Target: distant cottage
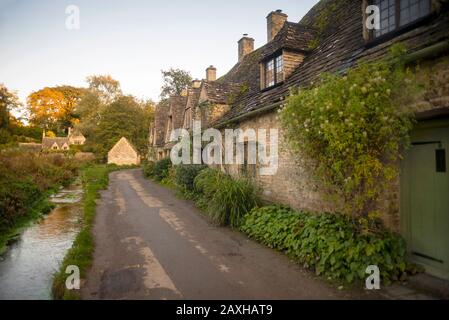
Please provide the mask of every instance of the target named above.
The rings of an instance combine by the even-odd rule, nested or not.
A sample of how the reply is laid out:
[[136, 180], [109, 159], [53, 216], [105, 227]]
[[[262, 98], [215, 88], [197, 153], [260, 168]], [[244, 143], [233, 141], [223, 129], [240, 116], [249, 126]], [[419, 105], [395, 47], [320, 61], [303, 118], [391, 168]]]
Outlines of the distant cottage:
[[56, 151], [60, 150], [65, 151], [70, 149], [69, 144], [70, 144], [69, 139], [70, 138], [64, 137], [43, 137], [42, 144], [42, 149], [48, 150], [52, 150]]
[[70, 149], [70, 145], [84, 145], [86, 140], [86, 139], [82, 133], [75, 129], [69, 128], [67, 137], [45, 137], [45, 131], [43, 132], [42, 145], [42, 149], [45, 150], [61, 151], [65, 151]]
[[70, 128], [68, 130], [68, 134], [69, 144], [72, 145], [84, 145], [86, 140], [86, 139], [82, 133], [79, 130]]
[[133, 145], [123, 136], [108, 153], [108, 164], [114, 164], [122, 166], [123, 165], [140, 165], [140, 157], [137, 151]]

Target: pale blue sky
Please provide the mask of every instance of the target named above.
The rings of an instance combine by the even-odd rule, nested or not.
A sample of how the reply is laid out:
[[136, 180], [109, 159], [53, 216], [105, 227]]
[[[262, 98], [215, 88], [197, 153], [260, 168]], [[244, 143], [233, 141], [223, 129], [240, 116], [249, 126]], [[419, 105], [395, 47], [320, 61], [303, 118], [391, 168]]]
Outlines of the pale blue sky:
[[[151, 98], [157, 101], [162, 82], [160, 70], [172, 67], [189, 70], [194, 78], [204, 78], [205, 70], [211, 63], [217, 68], [218, 76], [224, 75], [237, 61], [237, 42], [244, 32], [255, 38], [256, 48], [266, 43], [266, 16], [271, 10], [281, 9], [289, 15], [289, 21], [298, 21], [318, 0], [228, 0], [224, 1], [206, 0], [123, 1], [115, 0], [0, 0], [0, 81], [12, 90], [16, 90], [24, 103], [28, 94], [46, 86], [64, 85], [85, 86], [85, 77], [95, 74], [108, 74], [120, 81], [124, 92], [140, 98]], [[65, 28], [66, 6], [71, 4], [77, 5], [80, 10], [81, 29], [77, 31], [70, 31]]]

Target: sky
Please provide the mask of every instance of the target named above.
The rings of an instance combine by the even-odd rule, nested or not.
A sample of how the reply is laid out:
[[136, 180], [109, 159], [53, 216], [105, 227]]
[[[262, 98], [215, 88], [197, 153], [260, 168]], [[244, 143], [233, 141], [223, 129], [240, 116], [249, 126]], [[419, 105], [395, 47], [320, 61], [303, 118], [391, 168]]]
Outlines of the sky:
[[[197, 0], [193, 1], [169, 0], [160, 1], [126, 0], [0, 0], [0, 81], [9, 89], [17, 92], [23, 104], [31, 92], [47, 87], [61, 85], [86, 86], [85, 77], [96, 74], [109, 74], [121, 83], [123, 92], [144, 99], [158, 100], [162, 82], [161, 71], [173, 67], [189, 71], [193, 78], [204, 79], [207, 66], [215, 65], [218, 77], [226, 73], [237, 61], [237, 42], [245, 32], [255, 39], [255, 48], [266, 44], [266, 16], [273, 10], [282, 9], [289, 17], [289, 21], [298, 22], [319, 0]], [[70, 4], [79, 7], [79, 30], [71, 30], [66, 27], [66, 21], [69, 17], [65, 10]]]

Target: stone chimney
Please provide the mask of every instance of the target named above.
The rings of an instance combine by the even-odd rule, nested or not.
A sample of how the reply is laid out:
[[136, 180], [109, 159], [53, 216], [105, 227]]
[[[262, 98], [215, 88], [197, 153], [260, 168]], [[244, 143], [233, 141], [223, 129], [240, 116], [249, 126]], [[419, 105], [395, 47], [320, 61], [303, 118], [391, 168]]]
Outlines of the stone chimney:
[[248, 34], [244, 34], [242, 38], [238, 41], [238, 61], [240, 62], [243, 58], [245, 56], [250, 53], [254, 51], [254, 39], [249, 37], [248, 38]]
[[281, 29], [287, 20], [288, 16], [286, 14], [282, 13], [282, 10], [278, 10], [271, 12], [267, 17], [267, 40], [268, 42], [272, 41], [277, 34]]
[[201, 85], [201, 81], [197, 79], [196, 79], [192, 81], [192, 85], [191, 83], [192, 88], [196, 89], [200, 87]]
[[217, 69], [212, 65], [206, 69], [206, 80], [209, 81], [215, 81], [216, 79], [216, 73]]

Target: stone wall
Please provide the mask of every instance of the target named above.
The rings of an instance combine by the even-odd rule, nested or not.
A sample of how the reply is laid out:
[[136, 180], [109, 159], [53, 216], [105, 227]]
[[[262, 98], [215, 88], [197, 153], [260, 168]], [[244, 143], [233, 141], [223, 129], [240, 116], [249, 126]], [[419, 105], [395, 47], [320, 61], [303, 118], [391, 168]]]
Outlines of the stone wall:
[[140, 165], [140, 158], [138, 154], [126, 139], [122, 139], [108, 152], [108, 164], [125, 165]]
[[[276, 112], [271, 112], [255, 118], [249, 119], [239, 124], [237, 127], [243, 130], [250, 129], [258, 130], [259, 129], [266, 129], [268, 133], [270, 129], [279, 129], [279, 167], [275, 175], [262, 176], [259, 171], [260, 165], [256, 166], [254, 181], [260, 188], [264, 199], [270, 202], [280, 203], [285, 204], [297, 209], [305, 209], [318, 212], [327, 211], [333, 211], [335, 207], [326, 197], [324, 191], [319, 188], [303, 165], [296, 162], [289, 151], [284, 139], [282, 130], [279, 125]], [[223, 168], [233, 176], [241, 176], [241, 165], [228, 165]], [[268, 151], [271, 146], [267, 143]]]
[[[271, 112], [257, 117], [248, 119], [240, 123], [235, 127], [245, 130], [250, 128], [256, 130], [260, 128], [269, 130], [275, 128], [279, 129], [279, 167], [277, 173], [272, 176], [261, 176], [257, 169], [254, 178], [255, 183], [260, 187], [265, 200], [288, 205], [296, 209], [303, 209], [315, 212], [335, 212], [339, 210], [339, 204], [326, 195], [325, 191], [311, 175], [304, 164], [294, 160], [295, 159], [288, 150], [277, 116], [277, 112]], [[437, 59], [420, 63], [417, 76], [418, 81], [426, 85], [421, 101], [410, 107], [419, 115], [430, 110], [449, 108], [449, 56], [444, 56]], [[386, 191], [379, 203], [379, 208], [382, 213], [381, 217], [389, 229], [399, 232], [400, 228], [400, 176], [398, 178], [391, 182], [391, 186]], [[223, 168], [233, 176], [240, 176], [242, 171], [240, 165], [228, 165]], [[259, 164], [256, 168], [260, 169]]]
[[304, 59], [304, 55], [302, 54], [284, 50], [283, 52], [284, 70], [284, 78], [288, 80], [289, 77], [303, 61]]

